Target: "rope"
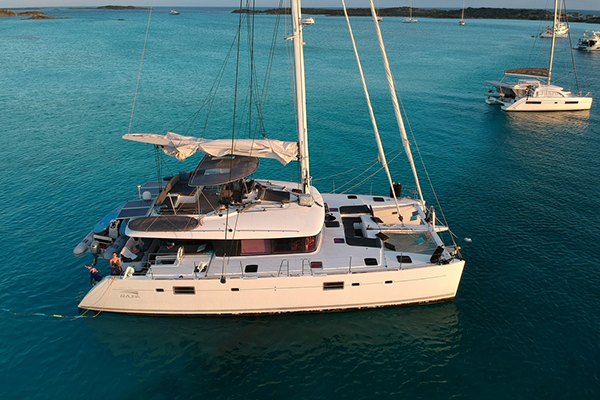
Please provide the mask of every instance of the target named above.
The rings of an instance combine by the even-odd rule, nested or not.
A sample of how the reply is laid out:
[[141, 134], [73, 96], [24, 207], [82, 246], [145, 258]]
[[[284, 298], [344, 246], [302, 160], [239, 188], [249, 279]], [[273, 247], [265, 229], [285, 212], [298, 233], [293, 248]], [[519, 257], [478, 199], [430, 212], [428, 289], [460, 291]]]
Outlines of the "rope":
[[104, 308], [109, 296], [109, 294], [116, 279], [116, 277], [111, 277], [111, 282], [106, 294], [104, 302], [100, 310], [98, 310], [96, 314], [94, 316], [90, 317], [85, 316], [86, 313], [91, 310], [87, 309], [80, 317], [93, 318], [97, 317], [103, 310], [104, 312]]
[[[6, 312], [15, 316], [34, 316], [56, 318], [75, 320], [79, 319], [88, 318], [96, 318], [104, 309], [106, 302], [108, 298], [108, 294], [107, 293], [104, 303], [101, 308], [95, 315], [91, 316], [84, 315], [91, 310], [88, 309], [80, 315], [75, 316], [71, 316], [59, 314], [50, 314], [35, 312], [37, 313], [20, 313], [14, 312], [7, 308], [2, 307], [2, 311]], [[108, 289], [109, 293], [116, 277], [111, 277], [111, 283]]]
[[153, 4], [154, 0], [152, 0], [149, 13], [146, 32], [145, 36], [143, 49], [142, 54], [135, 91], [132, 109], [130, 119], [128, 130], [128, 134], [131, 133], [131, 128], [133, 120], [134, 114], [137, 98], [143, 64], [149, 31], [152, 13], [153, 11]]

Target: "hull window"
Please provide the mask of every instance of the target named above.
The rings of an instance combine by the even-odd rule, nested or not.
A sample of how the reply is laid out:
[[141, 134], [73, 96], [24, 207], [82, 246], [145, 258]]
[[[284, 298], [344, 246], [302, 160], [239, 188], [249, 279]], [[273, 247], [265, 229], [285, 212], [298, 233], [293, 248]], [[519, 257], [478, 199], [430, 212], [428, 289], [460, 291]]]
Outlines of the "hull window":
[[335, 290], [344, 289], [344, 283], [343, 281], [341, 282], [325, 282], [323, 285], [323, 290]]
[[195, 293], [195, 287], [191, 286], [184, 286], [182, 287], [173, 287], [173, 293], [176, 294], [181, 294], [194, 295]]

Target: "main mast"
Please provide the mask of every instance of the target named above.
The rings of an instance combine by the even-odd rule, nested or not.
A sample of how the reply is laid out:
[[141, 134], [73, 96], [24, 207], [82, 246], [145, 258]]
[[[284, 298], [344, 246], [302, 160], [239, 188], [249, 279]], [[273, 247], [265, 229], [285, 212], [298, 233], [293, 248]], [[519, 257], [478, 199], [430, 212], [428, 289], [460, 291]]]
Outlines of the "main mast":
[[310, 174], [306, 108], [306, 99], [305, 72], [303, 48], [304, 43], [302, 31], [303, 27], [302, 23], [301, 4], [301, 0], [291, 0], [291, 10], [293, 34], [292, 37], [294, 48], [295, 74], [295, 89], [297, 113], [297, 130], [298, 136], [299, 158], [301, 170], [302, 188], [305, 199], [310, 198], [311, 178]]
[[[380, 28], [378, 22], [375, 20], [376, 31], [379, 43], [389, 88], [396, 118], [406, 155], [410, 164], [422, 208], [425, 208], [425, 203], [421, 188], [419, 179], [411, 149], [409, 140], [401, 113], [396, 91], [394, 80], [388, 58]], [[370, 0], [371, 13], [374, 15], [375, 11], [372, 0]]]
[[554, 54], [556, 37], [557, 28], [558, 22], [557, 23], [558, 15], [558, 0], [555, 0], [554, 11], [554, 16], [552, 36], [552, 40], [550, 60], [549, 66], [548, 77], [548, 85], [552, 84], [551, 83], [551, 80], [553, 65]]

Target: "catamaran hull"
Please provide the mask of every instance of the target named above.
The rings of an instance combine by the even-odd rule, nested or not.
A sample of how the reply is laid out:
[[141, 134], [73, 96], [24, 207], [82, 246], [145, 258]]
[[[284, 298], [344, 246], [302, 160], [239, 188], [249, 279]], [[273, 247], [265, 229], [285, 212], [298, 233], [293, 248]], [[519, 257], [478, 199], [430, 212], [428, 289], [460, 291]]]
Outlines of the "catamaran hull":
[[298, 312], [314, 312], [394, 306], [452, 300], [456, 295], [464, 267], [464, 261], [455, 259], [449, 264], [407, 269], [359, 273], [279, 277], [241, 278], [231, 278], [222, 283], [217, 279], [196, 279], [162, 280], [134, 276], [129, 278], [107, 277], [94, 287], [79, 304], [79, 308], [94, 311], [135, 314], [176, 315], [220, 315], [263, 314]]
[[577, 111], [590, 110], [592, 105], [593, 99], [590, 97], [572, 97], [568, 98], [523, 98], [511, 103], [503, 103], [502, 108], [506, 112], [521, 111], [533, 112], [538, 111], [542, 112], [555, 111]]

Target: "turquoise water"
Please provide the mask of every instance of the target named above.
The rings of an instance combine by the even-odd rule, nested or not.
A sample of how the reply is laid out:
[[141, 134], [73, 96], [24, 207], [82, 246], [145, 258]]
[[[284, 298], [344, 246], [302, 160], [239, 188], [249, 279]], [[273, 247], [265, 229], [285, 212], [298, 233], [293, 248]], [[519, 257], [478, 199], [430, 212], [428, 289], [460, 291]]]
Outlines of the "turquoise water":
[[[77, 304], [90, 286], [84, 264], [92, 259], [72, 257], [72, 249], [106, 213], [136, 192], [138, 185], [157, 176], [151, 148], [119, 139], [128, 130], [147, 21], [147, 12], [47, 9], [67, 19], [31, 21], [0, 18], [0, 94], [3, 155], [0, 159], [1, 208], [0, 299], [0, 398], [123, 399], [250, 398], [597, 398], [600, 393], [599, 302], [600, 275], [595, 248], [598, 241], [600, 178], [600, 54], [575, 53], [581, 90], [596, 93], [596, 101], [590, 113], [509, 115], [484, 103], [485, 79], [499, 79], [504, 68], [545, 65], [548, 43], [531, 37], [546, 25], [533, 21], [469, 21], [461, 28], [457, 21], [420, 19], [418, 24], [402, 24], [400, 19], [386, 18], [381, 25], [401, 97], [444, 210], [468, 261], [456, 301], [446, 304], [342, 313], [230, 318], [155, 318], [102, 314], [96, 318], [78, 318]], [[231, 136], [235, 62], [228, 63], [211, 107], [203, 106], [193, 124], [190, 119], [204, 103], [237, 32], [238, 16], [221, 9], [182, 9], [180, 17], [167, 16], [167, 9], [158, 9], [153, 16], [131, 132], [175, 132], [215, 138]], [[339, 187], [378, 157], [343, 19], [316, 16], [316, 24], [305, 29], [310, 143], [313, 177], [321, 191]], [[284, 41], [279, 37], [264, 114], [267, 136], [293, 141], [295, 125], [290, 90], [291, 73]], [[384, 80], [372, 76], [382, 71], [369, 19], [355, 19], [354, 27], [359, 43], [386, 149], [393, 154], [401, 147]], [[260, 89], [276, 16], [256, 16], [256, 59]], [[261, 175], [295, 179], [298, 170], [263, 161]], [[571, 87], [573, 79], [567, 72], [568, 55], [562, 49], [556, 65], [556, 83]], [[410, 188], [410, 175], [403, 157], [391, 164], [394, 177]], [[355, 190], [386, 194], [384, 176], [377, 175]], [[240, 91], [236, 132], [243, 136], [248, 94]], [[194, 167], [197, 157], [183, 164], [167, 159], [164, 174]], [[594, 25], [572, 24], [575, 37]], [[247, 64], [241, 64], [240, 79], [248, 77]]]

